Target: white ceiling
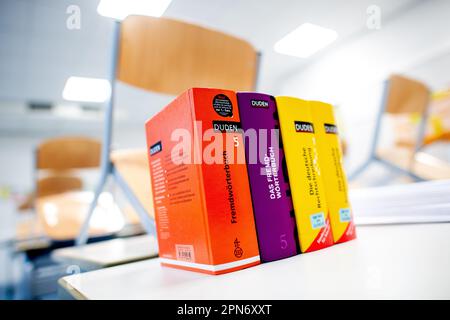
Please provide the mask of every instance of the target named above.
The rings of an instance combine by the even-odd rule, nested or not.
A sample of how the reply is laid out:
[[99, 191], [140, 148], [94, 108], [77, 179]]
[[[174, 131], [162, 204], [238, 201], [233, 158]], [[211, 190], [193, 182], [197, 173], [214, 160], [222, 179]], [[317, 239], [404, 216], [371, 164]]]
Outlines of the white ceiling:
[[238, 1], [216, 0], [198, 0], [192, 1], [174, 0], [166, 12], [165, 16], [186, 20], [230, 33], [248, 40], [263, 54], [261, 69], [260, 89], [270, 91], [280, 81], [283, 74], [293, 68], [298, 68], [307, 64], [314, 58], [302, 59], [277, 54], [273, 50], [274, 43], [301, 24], [307, 22], [316, 24], [336, 30], [340, 36], [334, 45], [337, 45], [355, 34], [359, 35], [367, 30], [366, 25], [367, 16], [366, 9], [374, 3], [380, 7], [383, 18], [387, 18], [399, 11], [419, 2], [412, 0], [399, 0], [395, 1], [383, 0], [317, 0], [313, 1], [303, 0], [276, 0], [268, 1], [254, 0]]
[[[0, 71], [0, 96], [5, 99], [44, 100], [62, 100], [61, 94], [66, 78], [71, 75], [81, 75], [95, 77], [106, 77], [108, 68], [109, 44], [109, 35], [111, 31], [111, 22], [98, 16], [95, 10], [97, 1], [23, 0], [0, 0], [0, 7]], [[81, 29], [71, 31], [66, 28], [66, 8], [73, 3], [80, 4], [82, 21]]]
[[[61, 94], [65, 79], [71, 75], [94, 77], [107, 77], [109, 64], [111, 21], [96, 14], [97, 1], [87, 0], [0, 0], [0, 85], [0, 99], [57, 101], [62, 99]], [[385, 0], [324, 0], [308, 1], [274, 0], [270, 1], [252, 0], [240, 1], [218, 0], [173, 0], [164, 16], [185, 20], [227, 32], [245, 39], [252, 43], [263, 55], [260, 71], [259, 89], [271, 92], [283, 75], [293, 69], [297, 70], [313, 59], [301, 59], [280, 55], [273, 51], [273, 44], [292, 29], [305, 22], [310, 22], [334, 29], [340, 34], [336, 45], [352, 36], [364, 32], [367, 17], [366, 8], [375, 2], [381, 9], [384, 18], [418, 1], [406, 0], [389, 1]], [[81, 30], [67, 30], [66, 25], [66, 8], [72, 4], [78, 4], [81, 9]]]

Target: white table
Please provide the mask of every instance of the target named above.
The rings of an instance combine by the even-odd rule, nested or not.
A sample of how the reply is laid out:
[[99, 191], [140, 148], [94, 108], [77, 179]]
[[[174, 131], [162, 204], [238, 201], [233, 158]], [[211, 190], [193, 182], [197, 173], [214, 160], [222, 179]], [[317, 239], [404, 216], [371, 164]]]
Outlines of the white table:
[[357, 228], [358, 240], [338, 245], [319, 251], [261, 265], [240, 271], [219, 276], [213, 276], [159, 266], [158, 258], [67, 277], [60, 279], [60, 285], [73, 296], [80, 299], [314, 299], [341, 298], [370, 299], [425, 298], [450, 299], [450, 223], [436, 224], [397, 225], [381, 226], [362, 226]]
[[51, 256], [54, 260], [67, 265], [77, 265], [84, 270], [94, 270], [132, 262], [151, 258], [158, 255], [158, 250], [156, 238], [149, 235], [143, 235], [133, 237], [108, 240], [77, 247], [71, 247], [54, 250]]

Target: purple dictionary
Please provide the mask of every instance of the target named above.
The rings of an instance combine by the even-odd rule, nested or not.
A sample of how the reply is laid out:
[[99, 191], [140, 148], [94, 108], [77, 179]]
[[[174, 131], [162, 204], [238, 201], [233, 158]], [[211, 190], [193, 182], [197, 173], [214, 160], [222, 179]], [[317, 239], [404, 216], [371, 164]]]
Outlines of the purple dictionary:
[[237, 93], [242, 128], [245, 132], [245, 150], [258, 239], [261, 261], [272, 261], [295, 255], [299, 252], [297, 243], [296, 226], [292, 201], [290, 195], [289, 185], [282, 146], [275, 100], [272, 96], [258, 93]]

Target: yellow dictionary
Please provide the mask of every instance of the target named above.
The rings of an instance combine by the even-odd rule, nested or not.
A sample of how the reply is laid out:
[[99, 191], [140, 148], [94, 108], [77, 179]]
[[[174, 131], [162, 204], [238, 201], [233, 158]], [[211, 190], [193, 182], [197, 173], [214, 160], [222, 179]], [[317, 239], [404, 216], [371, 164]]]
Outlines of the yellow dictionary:
[[318, 157], [316, 146], [315, 130], [308, 101], [290, 97], [276, 97], [277, 108], [290, 186], [299, 237], [301, 252], [308, 252], [318, 250], [329, 246], [333, 244], [328, 210]]
[[321, 168], [324, 181], [326, 199], [329, 210], [333, 237], [335, 243], [345, 242], [356, 238], [355, 227], [353, 221], [352, 212], [348, 197], [348, 188], [347, 181], [343, 165], [343, 158], [335, 119], [332, 105], [326, 103], [314, 101], [310, 101], [311, 110], [313, 118], [313, 123], [317, 140], [317, 147], [319, 158], [319, 164]]

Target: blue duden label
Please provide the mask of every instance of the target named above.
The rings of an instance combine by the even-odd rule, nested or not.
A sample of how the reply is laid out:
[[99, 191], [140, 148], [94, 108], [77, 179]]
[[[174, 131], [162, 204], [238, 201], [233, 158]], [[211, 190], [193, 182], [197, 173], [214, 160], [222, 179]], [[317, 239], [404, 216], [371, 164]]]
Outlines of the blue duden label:
[[343, 208], [339, 210], [340, 222], [350, 222], [351, 220], [351, 212], [349, 208]]
[[325, 227], [325, 220], [324, 213], [322, 212], [318, 213], [317, 213], [310, 216], [311, 224], [313, 229], [316, 229]]
[[159, 141], [151, 146], [149, 151], [151, 156], [152, 156], [162, 151], [162, 145], [161, 141]]

